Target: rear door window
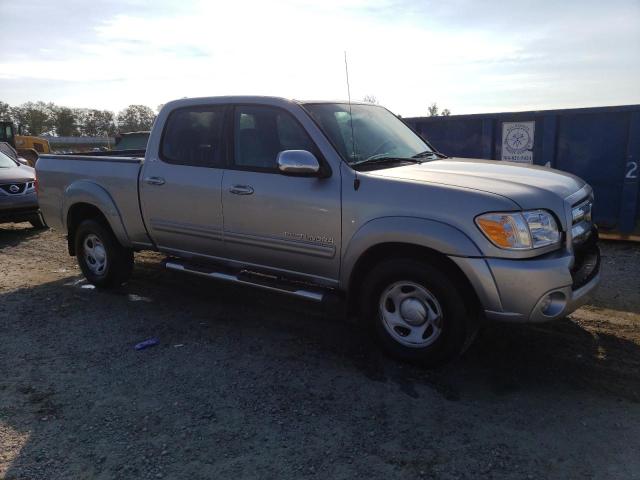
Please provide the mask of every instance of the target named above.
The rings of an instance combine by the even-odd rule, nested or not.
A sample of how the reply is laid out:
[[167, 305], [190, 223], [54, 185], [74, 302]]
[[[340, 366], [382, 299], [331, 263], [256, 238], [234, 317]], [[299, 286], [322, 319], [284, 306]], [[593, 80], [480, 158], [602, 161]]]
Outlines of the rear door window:
[[167, 120], [161, 146], [161, 159], [167, 163], [199, 167], [224, 168], [225, 158], [223, 135], [223, 129], [226, 106], [203, 106], [182, 108], [172, 112]]

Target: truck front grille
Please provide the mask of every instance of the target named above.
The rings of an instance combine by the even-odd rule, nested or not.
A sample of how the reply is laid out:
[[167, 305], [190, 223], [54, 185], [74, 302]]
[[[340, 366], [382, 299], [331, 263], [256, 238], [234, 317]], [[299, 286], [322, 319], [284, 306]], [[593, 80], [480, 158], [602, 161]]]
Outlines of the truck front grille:
[[573, 290], [578, 289], [590, 282], [598, 273], [600, 269], [600, 265], [601, 257], [599, 248], [597, 244], [597, 231], [594, 226], [584, 241], [574, 246], [574, 253], [575, 259], [573, 268], [571, 269], [572, 283]]
[[0, 189], [1, 189], [8, 194], [12, 195], [19, 194], [23, 193], [24, 192], [27, 185], [26, 183], [9, 183], [11, 184], [6, 184], [0, 185]]
[[573, 244], [576, 245], [587, 241], [591, 234], [593, 229], [592, 214], [592, 210], [593, 202], [592, 198], [588, 198], [579, 202], [572, 207], [572, 229], [571, 231]]

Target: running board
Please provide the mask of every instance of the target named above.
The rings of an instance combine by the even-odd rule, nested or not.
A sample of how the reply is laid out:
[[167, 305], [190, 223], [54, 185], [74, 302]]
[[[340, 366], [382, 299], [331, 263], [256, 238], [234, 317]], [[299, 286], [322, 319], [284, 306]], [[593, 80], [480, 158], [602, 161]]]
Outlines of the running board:
[[204, 268], [200, 266], [184, 264], [173, 261], [168, 261], [164, 264], [167, 269], [185, 272], [212, 279], [220, 280], [238, 284], [251, 286], [267, 290], [301, 298], [317, 302], [322, 302], [326, 294], [320, 289], [300, 289], [298, 285], [273, 278], [273, 277], [243, 270], [237, 273], [233, 272], [212, 271], [208, 268]]

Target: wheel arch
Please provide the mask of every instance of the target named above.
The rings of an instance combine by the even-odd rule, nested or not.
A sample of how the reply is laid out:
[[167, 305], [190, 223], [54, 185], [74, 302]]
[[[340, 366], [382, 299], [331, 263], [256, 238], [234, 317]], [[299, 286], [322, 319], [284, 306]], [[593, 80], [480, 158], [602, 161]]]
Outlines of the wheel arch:
[[437, 221], [408, 217], [388, 217], [370, 222], [359, 229], [350, 241], [343, 259], [343, 267], [341, 273], [341, 287], [347, 291], [349, 308], [352, 312], [357, 303], [362, 283], [368, 271], [381, 261], [393, 257], [413, 258], [426, 261], [435, 265], [453, 276], [455, 282], [463, 285], [462, 291], [474, 308], [480, 308], [481, 304], [477, 293], [468, 277], [462, 270], [449, 256], [481, 256], [480, 250], [462, 231], [450, 225]]
[[63, 210], [64, 214], [63, 221], [67, 231], [69, 254], [75, 255], [74, 237], [77, 226], [85, 219], [94, 218], [103, 221], [111, 230], [120, 244], [129, 248], [131, 245], [119, 211], [109, 193], [101, 186], [89, 181], [80, 181], [72, 184], [65, 190]]

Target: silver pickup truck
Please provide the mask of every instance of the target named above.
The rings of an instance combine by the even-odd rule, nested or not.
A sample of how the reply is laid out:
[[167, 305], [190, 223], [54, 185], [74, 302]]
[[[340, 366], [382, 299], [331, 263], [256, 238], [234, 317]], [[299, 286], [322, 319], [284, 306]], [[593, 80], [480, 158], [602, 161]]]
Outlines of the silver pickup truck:
[[267, 97], [218, 97], [180, 100], [165, 104], [153, 127], [144, 157], [42, 155], [36, 166], [40, 205], [47, 224], [67, 233], [69, 254], [75, 255], [87, 280], [98, 287], [117, 287], [131, 275], [134, 251], [155, 250], [167, 254], [166, 268], [319, 301], [339, 295], [387, 351], [403, 359], [433, 364], [449, 359], [468, 346], [482, 318], [518, 322], [541, 322], [559, 318], [576, 309], [599, 281], [599, 254], [596, 229], [591, 220], [592, 188], [576, 176], [546, 168], [493, 161], [446, 158], [385, 108], [368, 104], [287, 100]]

